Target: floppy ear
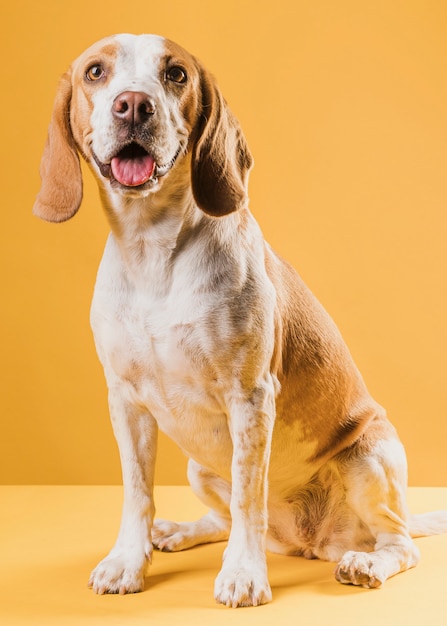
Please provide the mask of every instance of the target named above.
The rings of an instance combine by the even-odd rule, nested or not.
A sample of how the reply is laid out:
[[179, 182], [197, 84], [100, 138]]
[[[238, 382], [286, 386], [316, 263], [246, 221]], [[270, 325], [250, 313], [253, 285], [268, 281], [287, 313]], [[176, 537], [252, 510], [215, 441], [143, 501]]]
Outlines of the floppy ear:
[[82, 199], [82, 181], [80, 163], [75, 143], [70, 126], [70, 104], [72, 91], [70, 74], [66, 73], [61, 78], [56, 96], [46, 144], [44, 148], [40, 169], [42, 184], [33, 208], [33, 213], [39, 217], [48, 221], [59, 222], [70, 219], [78, 210]]
[[206, 213], [213, 216], [222, 216], [247, 206], [248, 200], [248, 174], [253, 162], [247, 143], [238, 122], [229, 109], [213, 79], [202, 70], [201, 83], [202, 107], [197, 138], [193, 147], [192, 160], [192, 190], [198, 206]]

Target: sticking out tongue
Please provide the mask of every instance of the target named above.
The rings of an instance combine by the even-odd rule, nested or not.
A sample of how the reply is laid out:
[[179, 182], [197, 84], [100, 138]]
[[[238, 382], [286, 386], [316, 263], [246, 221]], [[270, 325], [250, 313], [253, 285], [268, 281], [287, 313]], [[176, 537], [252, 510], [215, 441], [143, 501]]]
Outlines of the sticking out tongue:
[[131, 145], [124, 149], [115, 157], [111, 161], [111, 168], [114, 178], [123, 185], [128, 186], [138, 186], [144, 184], [150, 179], [154, 172], [155, 166], [155, 161], [144, 149], [136, 145]]

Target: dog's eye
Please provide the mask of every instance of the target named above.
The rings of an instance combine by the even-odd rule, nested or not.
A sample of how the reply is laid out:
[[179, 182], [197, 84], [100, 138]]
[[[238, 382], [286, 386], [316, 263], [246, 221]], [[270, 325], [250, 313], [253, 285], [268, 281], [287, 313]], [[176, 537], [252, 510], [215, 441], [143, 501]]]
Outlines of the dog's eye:
[[172, 66], [166, 73], [166, 77], [169, 81], [174, 82], [180, 84], [187, 82], [187, 75], [185, 71], [181, 68], [177, 66]]
[[105, 72], [103, 67], [99, 64], [95, 64], [88, 68], [85, 75], [88, 81], [96, 81], [104, 77], [105, 76]]

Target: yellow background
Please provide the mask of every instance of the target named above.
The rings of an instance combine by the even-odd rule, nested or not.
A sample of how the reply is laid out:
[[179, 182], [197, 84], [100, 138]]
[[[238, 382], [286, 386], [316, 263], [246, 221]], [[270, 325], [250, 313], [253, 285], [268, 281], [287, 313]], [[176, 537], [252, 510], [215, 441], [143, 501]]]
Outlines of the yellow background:
[[[108, 230], [90, 174], [85, 176], [85, 197], [79, 216], [64, 225], [50, 225], [30, 216], [39, 183], [38, 168], [58, 78], [74, 57], [95, 40], [115, 32], [155, 32], [176, 40], [198, 56], [216, 75], [226, 97], [244, 129], [256, 161], [251, 180], [251, 207], [271, 244], [294, 264], [340, 327], [374, 397], [386, 407], [408, 451], [411, 485], [446, 485], [447, 396], [446, 371], [447, 330], [447, 3], [442, 0], [301, 0], [149, 1], [15, 0], [2, 8], [1, 189], [1, 388], [0, 481], [4, 483], [117, 483], [121, 479], [118, 456], [108, 419], [105, 385], [89, 329], [89, 305], [97, 267]], [[185, 460], [172, 444], [161, 437], [156, 480], [163, 484], [185, 482]]]

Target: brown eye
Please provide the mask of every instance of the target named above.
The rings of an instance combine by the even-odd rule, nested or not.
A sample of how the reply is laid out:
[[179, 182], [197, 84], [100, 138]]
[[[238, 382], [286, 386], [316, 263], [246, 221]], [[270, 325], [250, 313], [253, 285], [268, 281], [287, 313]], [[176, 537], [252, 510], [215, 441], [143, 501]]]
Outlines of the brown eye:
[[85, 77], [86, 75], [87, 80], [92, 81], [96, 81], [104, 77], [105, 76], [105, 72], [103, 67], [99, 64], [95, 64], [90, 67], [87, 71]]
[[166, 77], [169, 81], [181, 84], [185, 83], [187, 79], [187, 75], [185, 71], [181, 68], [177, 66], [173, 66], [166, 72]]

